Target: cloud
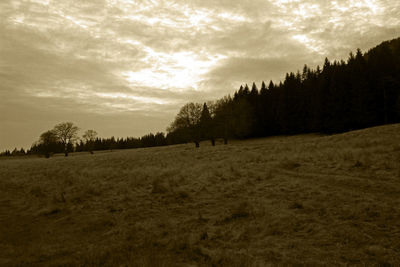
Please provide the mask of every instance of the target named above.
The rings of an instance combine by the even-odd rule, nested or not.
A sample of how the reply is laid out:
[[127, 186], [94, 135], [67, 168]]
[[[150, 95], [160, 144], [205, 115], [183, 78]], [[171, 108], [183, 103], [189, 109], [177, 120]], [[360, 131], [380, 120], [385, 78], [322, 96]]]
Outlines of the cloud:
[[40, 0], [25, 1], [5, 0], [0, 2], [0, 117], [1, 121], [0, 150], [17, 146], [29, 147], [39, 134], [60, 121], [74, 121], [82, 127], [91, 127], [107, 135], [122, 136], [126, 135], [137, 136], [149, 131], [164, 130], [184, 103], [191, 101], [201, 102], [219, 98], [236, 90], [241, 84], [282, 79], [286, 72], [295, 71], [306, 64], [312, 67], [322, 63], [326, 56], [331, 59], [342, 59], [357, 48], [369, 49], [382, 41], [400, 36], [400, 2], [385, 0], [338, 0], [334, 1], [300, 0], [235, 0], [212, 1], [208, 0], [167, 0], [163, 1], [145, 0], [112, 0], [62, 1]]

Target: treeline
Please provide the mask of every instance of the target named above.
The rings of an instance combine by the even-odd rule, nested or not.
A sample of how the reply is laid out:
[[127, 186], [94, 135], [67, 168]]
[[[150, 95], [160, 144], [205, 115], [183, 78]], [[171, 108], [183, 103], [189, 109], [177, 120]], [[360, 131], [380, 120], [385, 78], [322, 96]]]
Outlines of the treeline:
[[6, 150], [0, 153], [0, 157], [7, 156], [23, 156], [28, 154], [31, 152], [29, 151], [30, 150], [26, 151], [22, 148], [18, 150], [16, 147], [14, 150], [10, 151], [11, 150]]
[[[159, 133], [153, 134], [151, 133], [139, 138], [130, 137], [124, 138], [113, 138], [115, 137], [107, 138], [96, 138], [92, 140], [85, 140], [84, 138], [80, 138], [75, 144], [69, 144], [67, 151], [70, 152], [83, 152], [85, 151], [90, 152], [103, 150], [124, 149], [141, 148], [167, 145], [166, 137], [164, 133]], [[43, 142], [36, 142], [27, 153], [34, 154], [43, 154]], [[64, 153], [64, 145], [59, 142], [54, 142], [51, 149], [49, 149], [50, 153]]]
[[12, 156], [35, 155], [42, 155], [48, 158], [54, 154], [63, 152], [66, 157], [71, 152], [82, 152], [86, 151], [91, 153], [98, 150], [126, 149], [152, 147], [157, 146], [163, 146], [168, 144], [167, 138], [164, 133], [160, 132], [155, 134], [151, 133], [138, 138], [131, 137], [123, 138], [97, 138], [97, 132], [93, 130], [86, 130], [80, 138], [78, 135], [79, 128], [71, 122], [58, 123], [53, 129], [52, 129], [45, 132], [40, 135], [39, 140], [34, 143], [26, 152], [22, 147], [20, 150], [16, 149], [12, 151], [7, 150], [1, 153], [0, 156]]
[[90, 151], [90, 145], [93, 151], [101, 150], [124, 149], [141, 148], [167, 145], [167, 141], [164, 133], [158, 132], [160, 133], [153, 134], [151, 133], [139, 138], [130, 137], [124, 138], [117, 138], [117, 139], [113, 137], [109, 138], [97, 138], [91, 143], [86, 142], [81, 139], [76, 145], [76, 152], [86, 151]]
[[86, 130], [81, 138], [78, 135], [78, 130], [80, 129], [71, 122], [65, 122], [57, 125], [51, 130], [44, 132], [40, 137], [38, 141], [34, 143], [28, 153], [33, 154], [41, 154], [48, 157], [56, 153], [64, 153], [66, 157], [71, 152], [82, 152], [86, 151], [92, 153], [93, 151], [102, 150], [125, 149], [150, 147], [159, 146], [163, 146], [167, 144], [167, 140], [164, 133], [148, 134], [138, 138], [129, 137], [125, 138], [101, 138], [97, 137], [97, 132], [93, 130]]
[[194, 142], [197, 148], [202, 140], [210, 140], [213, 146], [217, 138], [223, 138], [225, 145], [231, 137], [239, 139], [275, 135], [311, 133], [309, 132], [335, 133], [385, 124], [400, 122], [400, 38], [381, 43], [364, 54], [359, 49], [355, 54], [351, 53], [346, 61], [330, 61], [326, 58], [323, 66], [312, 69], [305, 65], [302, 71], [287, 73], [284, 81], [275, 84], [271, 81], [266, 85], [263, 81], [259, 90], [254, 82], [250, 89], [248, 85], [241, 86], [232, 96], [226, 96], [219, 100], [202, 104], [196, 103], [189, 103], [183, 106], [167, 130], [167, 136], [163, 133], [149, 134], [139, 138], [98, 138], [95, 130], [87, 130], [81, 139], [77, 136], [78, 128], [71, 123], [61, 123], [41, 135], [39, 139], [28, 151], [18, 150], [1, 152], [0, 156], [6, 156], [32, 154], [42, 154], [48, 157], [54, 153], [64, 153], [66, 157], [71, 151], [87, 151], [91, 153], [96, 150], [125, 149], [158, 146], [189, 142]]
[[176, 142], [193, 141], [198, 147], [201, 140], [208, 139], [214, 144], [216, 138], [245, 138], [287, 134], [297, 134], [314, 132], [335, 133], [390, 123], [400, 122], [400, 38], [385, 42], [364, 54], [358, 49], [355, 54], [351, 53], [347, 61], [330, 61], [326, 58], [322, 68], [318, 67], [314, 70], [305, 65], [302, 71], [287, 73], [283, 82], [275, 84], [271, 81], [267, 86], [263, 81], [259, 90], [254, 82], [251, 88], [247, 85], [241, 87], [232, 97], [228, 96], [213, 103], [201, 105], [197, 103], [186, 104], [177, 115], [174, 121], [168, 129], [168, 137]]
[[[142, 148], [160, 146], [164, 146], [173, 143], [168, 141], [166, 135], [161, 132], [155, 134], [151, 133], [138, 138], [133, 137], [121, 138], [117, 138], [113, 137], [109, 138], [99, 138], [97, 137], [93, 140], [85, 140], [84, 138], [80, 138], [78, 142], [67, 144], [67, 153], [76, 152], [83, 152], [85, 151], [90, 152], [103, 150], [124, 149]], [[0, 153], [0, 156], [19, 156], [41, 154], [49, 158], [52, 154], [61, 153], [65, 153], [65, 145], [61, 142], [55, 139], [55, 140], [48, 142], [40, 138], [39, 141], [35, 142], [26, 152], [22, 147], [19, 151], [16, 147], [13, 151], [7, 150]]]

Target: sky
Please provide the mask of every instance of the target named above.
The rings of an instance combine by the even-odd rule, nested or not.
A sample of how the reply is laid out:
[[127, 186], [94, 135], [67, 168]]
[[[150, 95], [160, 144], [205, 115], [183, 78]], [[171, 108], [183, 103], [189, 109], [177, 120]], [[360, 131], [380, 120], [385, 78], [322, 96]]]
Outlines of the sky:
[[165, 131], [181, 107], [188, 102], [202, 102], [218, 99], [235, 91], [242, 84], [256, 82], [259, 88], [261, 81], [278, 81], [284, 78], [286, 72], [296, 71], [306, 64], [313, 68], [323, 64], [324, 59], [346, 59], [349, 53], [359, 48], [364, 52], [384, 41], [400, 37], [400, 1], [386, 0], [302, 0], [190, 0], [184, 1], [124, 0], [0, 0], [0, 151], [21, 147], [28, 148], [38, 139], [41, 134], [61, 122], [71, 121], [79, 127], [81, 136], [86, 129], [95, 129], [101, 137], [139, 137], [150, 132]]

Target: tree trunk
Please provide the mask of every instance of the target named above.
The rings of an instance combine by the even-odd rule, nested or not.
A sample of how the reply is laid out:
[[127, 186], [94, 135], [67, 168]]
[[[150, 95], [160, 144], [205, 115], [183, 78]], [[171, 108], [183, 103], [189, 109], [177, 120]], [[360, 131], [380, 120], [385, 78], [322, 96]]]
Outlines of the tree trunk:
[[383, 89], [383, 94], [384, 102], [383, 100], [384, 110], [384, 124], [388, 124], [388, 115], [387, 100], [386, 88], [384, 84]]
[[224, 132], [223, 137], [224, 135], [223, 139], [224, 137], [224, 145], [227, 145], [228, 143], [228, 130], [227, 125], [225, 122], [224, 128]]
[[195, 147], [198, 148], [200, 147], [198, 146], [200, 146], [198, 141], [195, 141]]
[[68, 157], [68, 150], [66, 150], [64, 151], [65, 157]]
[[211, 142], [212, 146], [215, 146], [215, 139], [213, 138], [212, 137]]

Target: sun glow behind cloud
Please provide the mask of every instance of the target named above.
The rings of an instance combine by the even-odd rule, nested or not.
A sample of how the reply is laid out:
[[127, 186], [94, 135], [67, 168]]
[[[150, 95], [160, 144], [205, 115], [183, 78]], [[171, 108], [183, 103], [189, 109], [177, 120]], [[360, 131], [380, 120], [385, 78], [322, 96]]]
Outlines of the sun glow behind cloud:
[[173, 53], [171, 54], [161, 52], [157, 52], [148, 47], [144, 50], [148, 53], [144, 61], [156, 62], [155, 66], [137, 71], [128, 71], [122, 72], [122, 76], [133, 86], [141, 86], [154, 87], [163, 89], [180, 90], [191, 88], [194, 89], [198, 89], [198, 83], [202, 81], [202, 76], [208, 72], [210, 68], [216, 65], [218, 61], [225, 58], [223, 55], [207, 56], [206, 59], [201, 59], [199, 55], [189, 51]]
[[[91, 0], [81, 4], [77, 2], [70, 6], [57, 2], [45, 0], [36, 0], [31, 4], [18, 4], [12, 0], [14, 10], [20, 10], [23, 5], [27, 6], [26, 11], [14, 12], [12, 22], [45, 33], [51, 32], [57, 34], [67, 32], [72, 36], [66, 39], [56, 37], [50, 39], [57, 48], [53, 48], [54, 52], [84, 60], [96, 59], [98, 64], [108, 63], [120, 66], [108, 71], [120, 79], [134, 91], [136, 87], [150, 87], [173, 91], [198, 90], [207, 90], [201, 87], [209, 72], [219, 66], [224, 58], [249, 56], [253, 51], [257, 51], [256, 57], [262, 58], [279, 52], [279, 46], [273, 46], [274, 53], [262, 48], [262, 43], [271, 39], [263, 36], [253, 42], [261, 45], [253, 47], [251, 34], [256, 36], [260, 33], [259, 24], [271, 23], [274, 35], [285, 30], [282, 40], [294, 40], [309, 52], [320, 54], [329, 53], [329, 44], [321, 39], [324, 29], [308, 22], [317, 23], [326, 28], [332, 25], [340, 30], [348, 24], [348, 13], [358, 15], [361, 29], [369, 26], [366, 22], [381, 26], [382, 20], [377, 16], [384, 13], [383, 0], [337, 0], [326, 4], [313, 0], [306, 1], [294, 0], [272, 0], [272, 6], [278, 9], [268, 14], [250, 16], [244, 5], [230, 9], [226, 5], [215, 9], [208, 5], [197, 6], [192, 4], [196, 2], [162, 1], [107, 0], [105, 1]], [[231, 46], [247, 38], [251, 39], [238, 46]], [[116, 94], [121, 92], [110, 92], [109, 96]], [[40, 17], [47, 14], [48, 20]], [[264, 8], [260, 1], [260, 11]], [[78, 42], [70, 39], [78, 37]], [[33, 11], [37, 16], [29, 15]], [[394, 24], [397, 19], [391, 18]], [[90, 12], [93, 6], [95, 12]], [[326, 15], [328, 20], [323, 20]]]
[[293, 39], [299, 42], [304, 45], [309, 49], [314, 52], [321, 54], [325, 53], [326, 51], [323, 50], [316, 40], [314, 40], [310, 38], [306, 35], [302, 34], [296, 34], [298, 35], [293, 35], [292, 38]]
[[145, 103], [153, 104], [157, 104], [161, 105], [169, 103], [167, 100], [165, 100], [158, 98], [150, 97], [136, 96], [131, 94], [121, 93], [96, 93], [95, 95], [102, 98], [119, 99], [127, 100], [131, 99], [137, 101]]

